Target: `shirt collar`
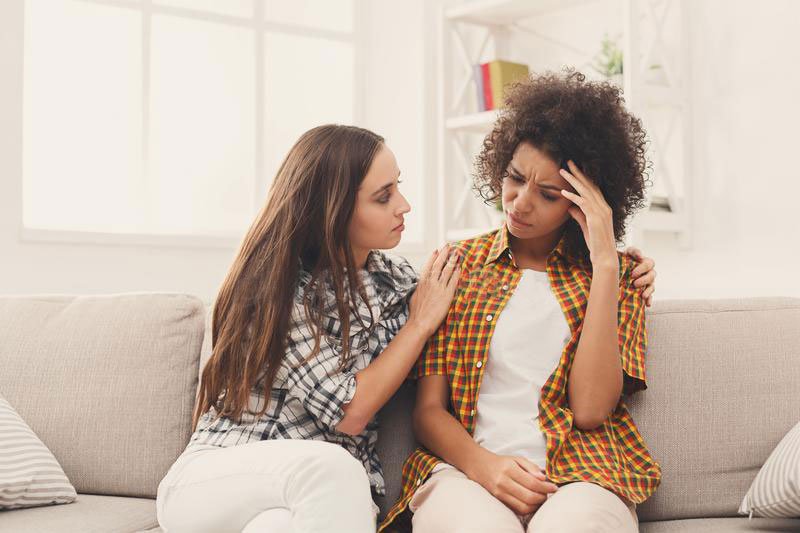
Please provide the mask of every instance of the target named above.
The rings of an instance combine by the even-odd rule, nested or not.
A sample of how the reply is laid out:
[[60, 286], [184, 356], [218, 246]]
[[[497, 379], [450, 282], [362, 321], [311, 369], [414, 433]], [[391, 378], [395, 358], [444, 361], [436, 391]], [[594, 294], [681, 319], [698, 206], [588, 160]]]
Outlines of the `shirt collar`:
[[[496, 261], [506, 253], [510, 254], [509, 236], [507, 227], [504, 223], [495, 233], [491, 247], [484, 264], [487, 265]], [[556, 246], [551, 252], [550, 256], [557, 255], [563, 258], [566, 258], [565, 246], [566, 248], [566, 232], [563, 232]]]

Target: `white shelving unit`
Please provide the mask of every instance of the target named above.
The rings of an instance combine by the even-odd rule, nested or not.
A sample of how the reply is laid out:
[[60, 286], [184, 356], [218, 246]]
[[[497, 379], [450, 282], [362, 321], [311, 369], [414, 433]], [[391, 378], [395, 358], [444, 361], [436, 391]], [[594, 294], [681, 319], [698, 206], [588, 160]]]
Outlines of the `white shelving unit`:
[[[472, 190], [473, 163], [478, 144], [490, 130], [497, 117], [497, 111], [477, 112], [472, 94], [476, 92], [473, 77], [473, 65], [485, 61], [486, 48], [492, 46], [493, 58], [506, 59], [512, 39], [527, 38], [541, 15], [586, 4], [596, 0], [476, 0], [442, 8], [440, 14], [438, 64], [438, 196], [443, 204], [439, 211], [439, 238], [451, 241], [466, 238], [496, 228], [502, 217], [493, 207], [483, 205]], [[658, 204], [668, 204], [668, 210], [656, 210], [648, 198], [648, 207], [635, 218], [628, 236], [629, 243], [641, 244], [646, 231], [676, 232], [683, 247], [690, 246], [691, 210], [691, 135], [688, 90], [688, 39], [681, 37], [681, 50], [668, 52], [663, 36], [663, 29], [671, 10], [676, 10], [682, 34], [686, 25], [685, 0], [625, 0], [625, 11], [623, 15], [624, 95], [631, 110], [643, 120], [652, 142], [650, 155], [654, 161], [654, 170], [650, 178], [667, 192]], [[681, 143], [682, 156], [678, 162], [665, 157], [666, 145], [676, 137]], [[648, 71], [654, 62], [662, 67], [661, 79], [653, 83]], [[649, 120], [656, 109], [665, 125], [657, 127]], [[539, 70], [534, 62], [527, 62], [533, 71]]]

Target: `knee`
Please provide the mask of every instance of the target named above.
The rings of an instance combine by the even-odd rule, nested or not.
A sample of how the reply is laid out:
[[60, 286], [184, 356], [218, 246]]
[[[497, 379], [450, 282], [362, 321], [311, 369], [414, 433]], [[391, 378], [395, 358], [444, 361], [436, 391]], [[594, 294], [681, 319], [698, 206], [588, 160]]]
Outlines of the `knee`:
[[329, 483], [341, 488], [344, 484], [351, 487], [357, 487], [369, 488], [369, 479], [362, 463], [356, 459], [346, 450], [339, 445], [328, 443], [321, 443], [314, 454], [309, 459], [307, 466], [313, 469], [318, 479], [324, 483]]

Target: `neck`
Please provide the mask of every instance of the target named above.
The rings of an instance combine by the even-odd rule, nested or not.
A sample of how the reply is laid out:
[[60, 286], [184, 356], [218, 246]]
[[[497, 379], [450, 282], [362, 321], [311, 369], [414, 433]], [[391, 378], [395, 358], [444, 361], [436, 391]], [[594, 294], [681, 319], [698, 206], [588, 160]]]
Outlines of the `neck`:
[[509, 233], [509, 246], [513, 255], [515, 264], [520, 268], [538, 267], [545, 268], [547, 258], [557, 245], [563, 233], [563, 228], [557, 228], [556, 230], [546, 235], [538, 237], [526, 239], [520, 239], [515, 237]]
[[370, 249], [357, 249], [353, 248], [353, 257], [356, 268], [362, 269], [366, 268], [366, 264], [369, 253], [370, 253]]

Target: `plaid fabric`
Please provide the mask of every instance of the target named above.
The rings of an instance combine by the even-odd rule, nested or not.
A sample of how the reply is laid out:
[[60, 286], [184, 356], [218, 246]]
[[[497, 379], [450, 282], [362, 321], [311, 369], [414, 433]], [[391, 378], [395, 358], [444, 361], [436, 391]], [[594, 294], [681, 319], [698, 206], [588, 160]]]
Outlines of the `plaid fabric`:
[[[547, 443], [547, 477], [557, 485], [579, 480], [596, 483], [635, 503], [642, 503], [657, 489], [661, 478], [660, 466], [651, 457], [622, 399], [603, 425], [589, 432], [573, 427], [573, 415], [568, 405], [566, 384], [580, 335], [591, 283], [591, 266], [567, 256], [563, 238], [547, 259], [547, 270], [551, 287], [565, 315], [572, 335], [564, 349], [556, 369], [543, 386], [539, 406], [539, 422]], [[475, 425], [477, 403], [482, 374], [489, 352], [490, 343], [497, 318], [519, 282], [522, 273], [514, 264], [508, 244], [507, 229], [503, 229], [456, 244], [464, 259], [458, 293], [444, 322], [428, 343], [416, 367], [415, 376], [446, 375], [449, 381], [451, 410], [456, 419], [473, 435]], [[631, 273], [636, 262], [620, 252], [620, 285], [618, 315], [619, 344], [624, 374], [624, 392], [628, 394], [646, 388], [644, 359], [646, 346], [645, 307], [640, 291], [632, 285]], [[387, 515], [379, 530], [385, 529], [405, 510], [417, 487], [424, 482], [440, 459], [425, 449], [419, 447], [406, 461], [403, 468], [403, 495]]]
[[[344, 415], [342, 406], [352, 400], [356, 389], [355, 373], [367, 367], [372, 359], [381, 353], [408, 319], [408, 298], [417, 281], [417, 274], [405, 260], [396, 259], [381, 252], [373, 251], [369, 255], [365, 271], [360, 272], [368, 302], [360, 302], [351, 312], [350, 344], [354, 357], [352, 363], [344, 369], [339, 369], [341, 349], [341, 325], [332, 288], [325, 292], [325, 301], [321, 302], [323, 335], [321, 339], [321, 351], [315, 358], [308, 360], [314, 346], [313, 334], [302, 303], [302, 296], [310, 278], [309, 272], [300, 272], [289, 328], [286, 355], [275, 379], [267, 410], [260, 418], [252, 415], [263, 407], [264, 395], [260, 387], [253, 388], [250, 397], [249, 413], [245, 411], [239, 424], [227, 417], [217, 418], [214, 408], [201, 418], [186, 450], [198, 445], [233, 446], [266, 439], [315, 439], [341, 445], [363, 464], [372, 486], [378, 494], [385, 494], [383, 473], [375, 448], [377, 437], [377, 422], [373, 419], [359, 436], [351, 436], [334, 430]], [[357, 313], [368, 326], [371, 316], [375, 317], [374, 328], [363, 328], [357, 318]]]

